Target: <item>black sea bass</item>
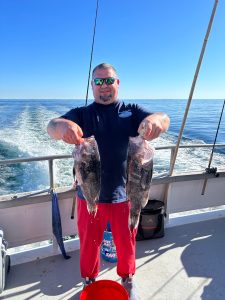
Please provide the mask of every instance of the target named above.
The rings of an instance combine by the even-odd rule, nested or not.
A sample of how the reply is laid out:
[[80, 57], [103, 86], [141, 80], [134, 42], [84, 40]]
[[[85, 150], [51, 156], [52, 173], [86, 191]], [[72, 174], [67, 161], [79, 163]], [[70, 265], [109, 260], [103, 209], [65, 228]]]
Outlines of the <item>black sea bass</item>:
[[87, 202], [87, 208], [90, 213], [96, 214], [97, 210], [97, 205], [96, 203], [98, 199], [100, 191], [100, 158], [97, 143], [94, 137], [85, 138], [83, 143], [76, 145], [73, 152], [75, 173], [78, 184], [81, 188], [83, 194]]
[[127, 173], [127, 184], [126, 189], [128, 200], [129, 198], [131, 202], [130, 219], [130, 224], [131, 232], [138, 224], [139, 218], [141, 210], [147, 203], [149, 198], [150, 185], [152, 177], [153, 169], [153, 164], [154, 148], [145, 140], [140, 136], [131, 138], [130, 137], [128, 154]]

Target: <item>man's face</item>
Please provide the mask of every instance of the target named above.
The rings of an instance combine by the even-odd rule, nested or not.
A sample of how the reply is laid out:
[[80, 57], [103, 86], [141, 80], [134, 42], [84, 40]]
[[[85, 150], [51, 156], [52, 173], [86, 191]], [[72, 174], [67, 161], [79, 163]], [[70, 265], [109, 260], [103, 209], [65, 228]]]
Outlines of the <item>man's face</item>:
[[104, 81], [102, 85], [96, 85], [94, 81], [94, 79], [98, 78], [102, 78], [102, 79], [111, 77], [115, 78], [117, 77], [115, 73], [112, 69], [108, 68], [109, 69], [97, 69], [93, 75], [92, 86], [93, 93], [95, 100], [95, 102], [106, 105], [110, 104], [117, 101], [119, 84], [119, 79], [116, 79], [113, 84], [109, 84], [107, 85], [105, 81]]

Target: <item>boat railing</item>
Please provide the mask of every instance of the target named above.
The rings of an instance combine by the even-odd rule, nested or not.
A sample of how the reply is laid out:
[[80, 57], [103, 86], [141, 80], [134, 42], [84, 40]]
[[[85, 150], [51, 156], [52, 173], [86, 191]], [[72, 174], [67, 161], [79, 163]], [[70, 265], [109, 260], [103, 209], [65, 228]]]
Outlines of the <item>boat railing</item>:
[[[4, 165], [45, 161], [48, 162], [49, 168], [50, 188], [46, 190], [17, 194], [0, 196], [0, 212], [1, 226], [4, 226], [10, 248], [15, 249], [14, 264], [33, 260], [37, 257], [41, 258], [59, 253], [58, 245], [52, 232], [52, 223], [51, 219], [52, 209], [51, 194], [49, 193], [54, 186], [54, 161], [60, 159], [71, 159], [73, 155], [67, 154], [65, 155], [56, 155], [33, 157], [0, 160], [0, 166]], [[193, 222], [198, 219], [193, 217], [191, 213], [189, 218], [187, 212], [195, 211], [195, 216], [201, 215], [202, 221], [204, 218], [219, 217], [222, 215], [222, 206], [225, 206], [225, 202], [224, 198], [225, 188], [224, 184], [225, 170], [221, 169], [217, 178], [212, 174], [207, 174], [202, 172], [198, 172], [183, 174], [180, 173], [172, 176], [167, 175], [160, 177], [153, 178], [151, 189], [151, 199], [164, 200], [165, 185], [169, 183], [168, 195], [166, 200], [167, 206], [168, 227], [172, 224], [183, 224], [184, 218], [179, 217], [183, 214], [188, 222]], [[56, 190], [58, 196], [63, 232], [63, 237], [77, 236], [76, 215], [74, 207], [74, 188], [63, 187]], [[79, 248], [79, 239], [69, 239], [65, 244], [67, 251], [71, 251]], [[170, 150], [170, 162], [171, 162], [176, 145], [167, 145], [156, 147], [156, 152], [161, 151]], [[213, 146], [212, 144], [195, 144], [191, 145], [183, 145], [179, 148], [209, 148]], [[208, 178], [206, 193], [201, 195], [204, 178]], [[30, 245], [36, 243], [39, 247], [37, 251], [29, 250]], [[225, 144], [217, 144], [216, 147], [220, 148], [225, 147]], [[43, 244], [49, 240], [53, 242], [49, 245]], [[26, 253], [20, 251], [21, 248], [26, 249]], [[211, 209], [216, 212], [214, 214], [210, 213]], [[74, 218], [71, 217], [74, 212]]]
[[[12, 159], [0, 160], [0, 165], [5, 165], [21, 163], [30, 162], [44, 161], [48, 161], [49, 173], [49, 179], [50, 189], [55, 187], [54, 186], [54, 160], [61, 159], [65, 159], [72, 158], [72, 154], [66, 154], [62, 155], [58, 155], [40, 156], [36, 157], [20, 158]], [[158, 151], [165, 150], [170, 150], [170, 168], [174, 156], [176, 145], [167, 145], [165, 146], [159, 146], [154, 148]], [[180, 145], [179, 149], [180, 148], [182, 149], [187, 148], [212, 148], [214, 144], [192, 144], [188, 145]], [[216, 144], [215, 147], [218, 148], [223, 148], [225, 147], [225, 143], [221, 143], [223, 144]]]

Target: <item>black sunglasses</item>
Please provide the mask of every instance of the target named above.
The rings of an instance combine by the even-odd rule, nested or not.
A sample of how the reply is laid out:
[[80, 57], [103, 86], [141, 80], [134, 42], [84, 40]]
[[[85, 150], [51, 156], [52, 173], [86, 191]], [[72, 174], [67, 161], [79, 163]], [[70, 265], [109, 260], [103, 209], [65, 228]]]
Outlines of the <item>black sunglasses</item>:
[[103, 85], [104, 81], [106, 84], [107, 85], [111, 85], [115, 82], [116, 78], [112, 77], [109, 77], [105, 78], [97, 78], [93, 79], [93, 80], [95, 84], [95, 85], [100, 86], [98, 85]]

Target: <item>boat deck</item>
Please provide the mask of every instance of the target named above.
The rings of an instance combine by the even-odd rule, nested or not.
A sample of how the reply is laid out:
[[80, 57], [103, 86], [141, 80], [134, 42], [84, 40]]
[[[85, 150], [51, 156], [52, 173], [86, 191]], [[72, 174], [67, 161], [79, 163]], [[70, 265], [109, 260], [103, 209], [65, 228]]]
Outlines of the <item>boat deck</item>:
[[[141, 300], [154, 299], [166, 300], [209, 299], [217, 300], [225, 298], [225, 236], [224, 232], [225, 226], [225, 217], [220, 219], [210, 220], [168, 228], [165, 229], [165, 237], [158, 239], [142, 241], [137, 242], [137, 268], [135, 280]], [[72, 259], [66, 260], [60, 255], [47, 258], [24, 264], [12, 266], [8, 279], [6, 290], [1, 295], [1, 299], [19, 300], [23, 299], [78, 299], [82, 288], [81, 278], [79, 272], [79, 251], [75, 251], [70, 253]], [[120, 280], [116, 272], [116, 265], [102, 261], [99, 279], [111, 279], [116, 281]]]

